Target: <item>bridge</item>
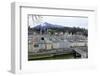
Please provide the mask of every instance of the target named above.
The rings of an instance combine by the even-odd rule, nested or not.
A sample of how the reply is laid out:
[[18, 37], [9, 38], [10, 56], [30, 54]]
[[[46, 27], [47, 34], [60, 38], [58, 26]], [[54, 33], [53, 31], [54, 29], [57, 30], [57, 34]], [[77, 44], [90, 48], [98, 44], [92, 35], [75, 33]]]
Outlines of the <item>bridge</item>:
[[87, 56], [88, 56], [86, 51], [81, 50], [77, 48], [73, 48], [75, 52], [81, 55], [81, 58], [87, 58]]

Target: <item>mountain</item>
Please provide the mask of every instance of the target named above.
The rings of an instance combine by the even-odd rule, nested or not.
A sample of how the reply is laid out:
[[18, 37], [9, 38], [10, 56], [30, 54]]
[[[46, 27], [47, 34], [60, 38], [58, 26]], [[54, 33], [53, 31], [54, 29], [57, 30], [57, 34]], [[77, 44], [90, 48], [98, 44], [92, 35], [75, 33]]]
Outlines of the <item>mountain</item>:
[[43, 30], [47, 29], [60, 28], [64, 28], [64, 26], [60, 25], [53, 24], [45, 22], [42, 24], [38, 25], [33, 28], [35, 29], [39, 29], [37, 30], [41, 29], [45, 29]]

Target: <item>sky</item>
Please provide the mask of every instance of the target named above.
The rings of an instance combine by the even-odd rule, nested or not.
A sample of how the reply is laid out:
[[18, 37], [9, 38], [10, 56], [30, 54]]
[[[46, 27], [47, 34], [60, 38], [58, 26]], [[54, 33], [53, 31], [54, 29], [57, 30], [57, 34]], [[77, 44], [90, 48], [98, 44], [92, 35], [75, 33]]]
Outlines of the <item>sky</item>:
[[78, 27], [88, 29], [88, 18], [82, 17], [68, 17], [54, 16], [41, 16], [29, 15], [29, 25], [30, 27], [34, 27], [40, 24], [43, 24], [45, 22], [52, 24], [63, 25], [61, 26], [72, 27]]

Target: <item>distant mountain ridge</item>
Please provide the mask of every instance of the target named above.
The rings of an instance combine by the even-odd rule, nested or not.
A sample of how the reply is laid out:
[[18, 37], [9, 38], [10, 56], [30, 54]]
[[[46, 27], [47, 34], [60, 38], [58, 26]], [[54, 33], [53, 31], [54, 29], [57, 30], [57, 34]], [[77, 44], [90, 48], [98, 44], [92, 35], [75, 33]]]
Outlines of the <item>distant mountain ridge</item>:
[[38, 25], [32, 28], [37, 29], [45, 29], [58, 28], [64, 28], [64, 26], [60, 25], [53, 24], [45, 22], [42, 24]]

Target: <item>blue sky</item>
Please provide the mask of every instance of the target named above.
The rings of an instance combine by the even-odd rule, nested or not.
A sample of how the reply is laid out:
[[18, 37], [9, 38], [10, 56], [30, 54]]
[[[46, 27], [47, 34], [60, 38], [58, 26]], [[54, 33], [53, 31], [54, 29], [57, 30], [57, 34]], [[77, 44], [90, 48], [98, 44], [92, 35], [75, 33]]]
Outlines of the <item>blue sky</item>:
[[36, 25], [44, 23], [44, 22], [48, 22], [48, 23], [60, 25], [68, 27], [75, 27], [86, 28], [87, 30], [88, 26], [88, 18], [78, 17], [66, 17], [52, 16], [39, 16], [29, 15], [29, 26], [32, 27], [36, 26]]

